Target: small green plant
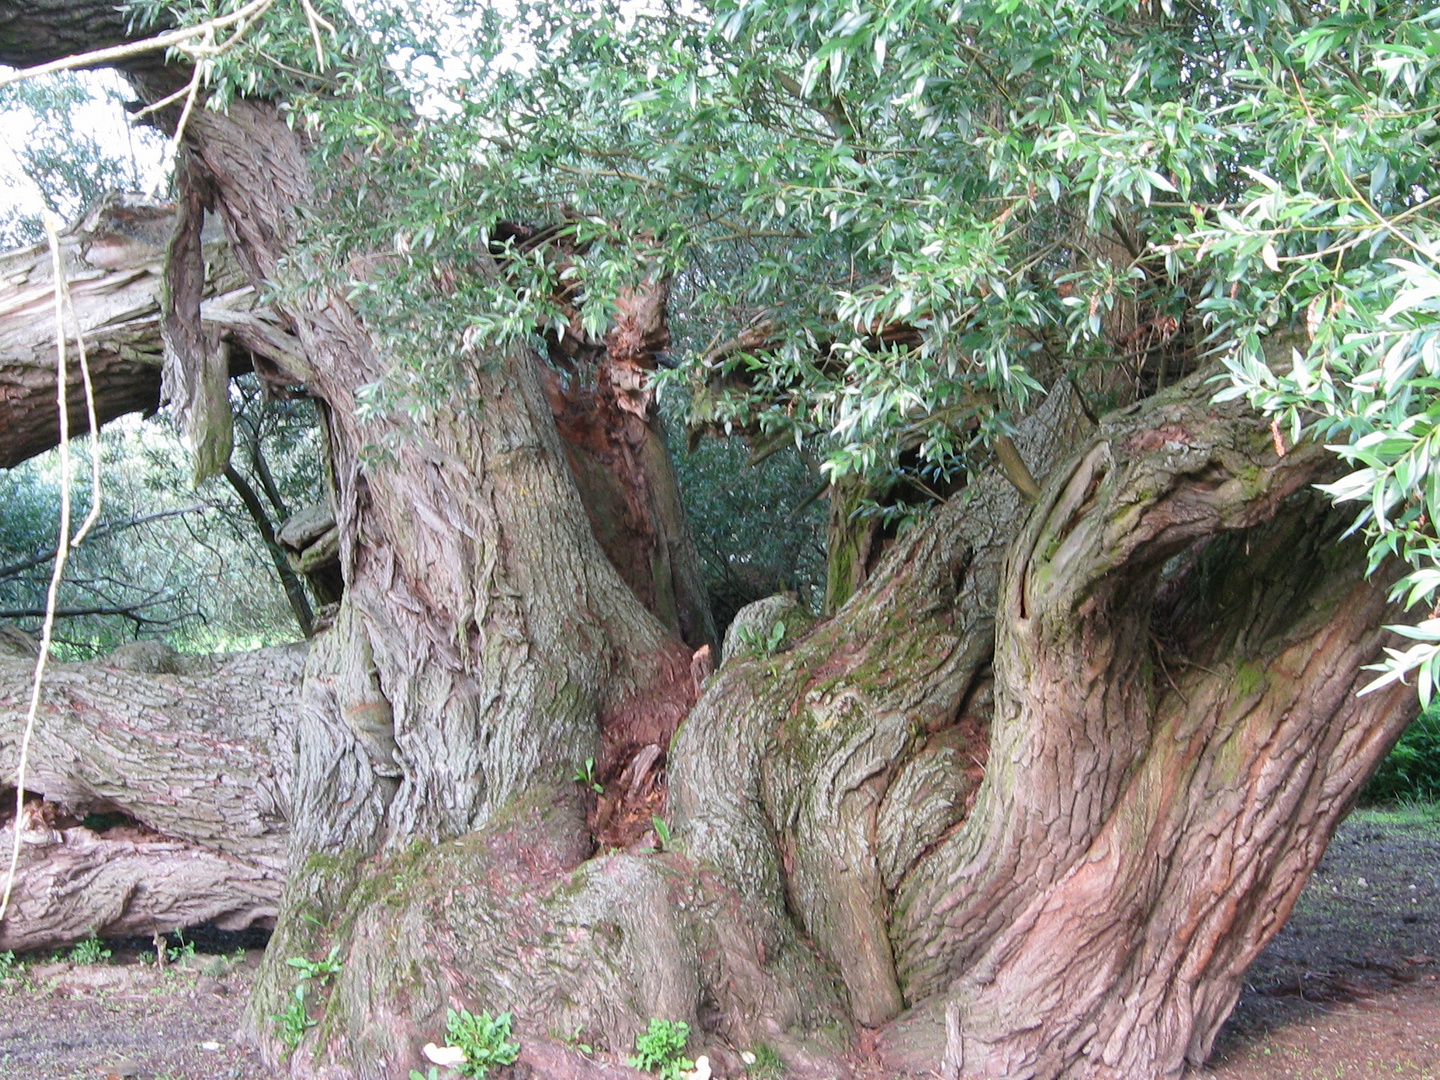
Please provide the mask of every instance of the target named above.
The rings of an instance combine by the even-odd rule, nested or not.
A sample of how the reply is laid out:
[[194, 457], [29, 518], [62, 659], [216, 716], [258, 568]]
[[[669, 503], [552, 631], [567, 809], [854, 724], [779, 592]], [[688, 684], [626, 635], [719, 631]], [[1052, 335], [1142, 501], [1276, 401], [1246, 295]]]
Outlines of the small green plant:
[[750, 1056], [755, 1060], [746, 1062], [747, 1075], [755, 1080], [782, 1080], [789, 1070], [775, 1049], [763, 1042], [758, 1042], [752, 1048]]
[[334, 945], [325, 959], [314, 961], [299, 956], [287, 958], [286, 964], [300, 971], [302, 979], [314, 979], [323, 986], [331, 976], [340, 973], [344, 963], [339, 959], [339, 945]]
[[552, 1035], [557, 1035], [571, 1049], [577, 1050], [588, 1057], [594, 1053], [593, 1046], [582, 1041], [583, 1026], [578, 1026], [568, 1036], [552, 1030]]
[[196, 948], [193, 941], [187, 942], [184, 938], [182, 933], [177, 932], [177, 937], [180, 943], [177, 947], [167, 947], [166, 952], [167, 962], [175, 963], [185, 959], [193, 959], [196, 953]]
[[584, 784], [596, 793], [603, 793], [604, 789], [602, 785], [597, 782], [595, 775], [595, 760], [592, 756], [585, 760], [583, 766], [578, 767], [573, 778], [574, 782]]
[[17, 961], [14, 951], [8, 950], [0, 953], [0, 982], [4, 982], [19, 976], [23, 970], [23, 964]]
[[409, 1080], [438, 1080], [438, 1070], [436, 1066], [431, 1066], [428, 1073], [428, 1076], [415, 1069], [410, 1070]]
[[760, 633], [749, 627], [742, 627], [738, 630], [737, 639], [745, 652], [762, 657], [772, 656], [784, 641], [787, 631], [785, 621], [777, 621], [770, 628], [768, 632]]
[[463, 1009], [449, 1009], [447, 1019], [447, 1043], [464, 1051], [467, 1060], [456, 1068], [462, 1075], [483, 1080], [492, 1066], [510, 1065], [518, 1058], [521, 1045], [509, 1041], [513, 1023], [513, 1015], [508, 1011], [493, 1017], [487, 1011], [477, 1016]]
[[294, 990], [293, 995], [282, 1013], [271, 1014], [270, 1018], [276, 1025], [279, 1030], [279, 1036], [288, 1049], [292, 1051], [298, 1046], [306, 1031], [316, 1023], [309, 1016], [306, 1002], [307, 990], [306, 984], [302, 981]]
[[71, 962], [82, 965], [89, 965], [96, 964], [111, 957], [111, 951], [105, 948], [93, 931], [90, 936], [74, 945], [68, 957]]
[[680, 1074], [694, 1069], [694, 1063], [683, 1055], [689, 1036], [689, 1025], [682, 1021], [673, 1021], [651, 1018], [648, 1031], [636, 1036], [636, 1055], [627, 1059], [627, 1064], [635, 1068], [653, 1072], [662, 1080], [680, 1080]]
[[672, 836], [671, 831], [667, 823], [657, 815], [652, 815], [652, 824], [661, 848], [665, 850], [670, 850], [672, 846]]

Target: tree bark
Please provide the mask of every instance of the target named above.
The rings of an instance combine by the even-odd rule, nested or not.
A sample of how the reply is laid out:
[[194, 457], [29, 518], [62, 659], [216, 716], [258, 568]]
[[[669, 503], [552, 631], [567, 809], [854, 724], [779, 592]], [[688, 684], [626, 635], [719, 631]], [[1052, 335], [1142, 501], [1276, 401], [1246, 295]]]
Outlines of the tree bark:
[[[131, 412], [153, 412], [160, 405], [162, 363], [160, 289], [163, 264], [175, 217], [173, 205], [118, 193], [102, 201], [62, 235], [62, 259], [96, 391], [96, 415], [101, 424]], [[8, 468], [54, 447], [59, 439], [55, 387], [56, 339], [52, 261], [46, 244], [0, 255], [0, 467]], [[255, 290], [241, 278], [223, 246], [211, 239], [202, 250], [207, 265], [199, 307], [203, 333], [242, 346], [232, 351], [230, 374], [249, 370], [253, 355], [270, 361], [273, 376], [289, 382], [303, 382], [307, 368], [294, 340], [267, 311], [255, 309]], [[66, 318], [71, 347], [68, 387], [71, 432], [83, 435], [89, 428], [83, 385], [74, 346], [75, 324]]]
[[[1306, 444], [1277, 459], [1266, 424], [1192, 378], [1089, 429], [1068, 389], [1057, 388], [1014, 440], [1042, 492], [1031, 508], [1000, 475], [983, 477], [897, 541], [837, 615], [777, 652], [727, 660], [676, 734], [696, 691], [688, 648], [640, 603], [597, 543], [530, 352], [451, 356], [453, 393], [420, 429], [392, 416], [361, 426], [355, 396], [394, 362], [342, 298], [320, 287], [284, 290], [293, 210], [319, 215], [300, 140], [269, 104], [237, 100], [226, 115], [197, 109], [187, 135], [191, 181], [205, 184], [249, 279], [278, 283], [310, 387], [328, 406], [345, 597], [333, 628], [313, 641], [295, 708], [288, 879], [274, 938], [249, 1013], [250, 1034], [278, 1058], [285, 1053], [268, 1021], [294, 988], [286, 957], [339, 951], [345, 965], [289, 1066], [293, 1077], [404, 1079], [452, 1005], [514, 1011], [532, 1068], [555, 1052], [557, 1030], [623, 1054], [651, 1015], [689, 1021], [724, 1073], [740, 1069], [732, 1051], [768, 1041], [798, 1075], [838, 1076], [853, 1027], [878, 1028], [889, 1073], [1053, 1078], [1171, 1076], [1204, 1056], [1250, 958], [1279, 926], [1340, 816], [1416, 707], [1404, 688], [1357, 699], [1361, 669], [1385, 643], [1385, 573], [1367, 581], [1359, 547], [1338, 541], [1337, 517], [1304, 491], [1330, 467], [1324, 451]], [[668, 749], [675, 850], [594, 852], [589, 784], [572, 779], [589, 756], [610, 788], [648, 748]], [[573, 1075], [601, 1075], [603, 1068], [574, 1060]], [[213, 782], [200, 795], [233, 805]]]
[[[66, 943], [89, 934], [151, 933], [214, 920], [232, 928], [274, 920], [284, 879], [290, 793], [290, 752], [304, 648], [287, 647], [225, 657], [183, 658], [152, 641], [124, 647], [97, 664], [50, 664], [32, 744], [25, 788], [44, 801], [27, 803], [20, 868], [11, 909], [0, 929], [0, 949], [38, 948]], [[0, 657], [0, 775], [14, 776], [29, 697], [33, 658]], [[123, 815], [123, 824], [95, 832], [80, 823], [88, 814]], [[12, 808], [0, 839], [8, 853], [15, 825]]]

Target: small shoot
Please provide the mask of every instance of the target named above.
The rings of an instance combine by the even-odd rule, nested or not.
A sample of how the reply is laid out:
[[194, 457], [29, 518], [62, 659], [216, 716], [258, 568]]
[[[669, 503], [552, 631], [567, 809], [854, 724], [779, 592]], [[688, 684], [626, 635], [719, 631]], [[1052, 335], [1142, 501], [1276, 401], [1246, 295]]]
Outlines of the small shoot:
[[667, 823], [657, 815], [652, 815], [652, 824], [661, 850], [672, 850], [672, 833]]
[[742, 627], [738, 630], [737, 637], [740, 645], [746, 653], [764, 658], [774, 655], [783, 643], [787, 633], [787, 626], [783, 620], [778, 620], [767, 631], [761, 632], [748, 627]]
[[578, 767], [573, 778], [574, 782], [584, 785], [596, 793], [603, 793], [604, 787], [596, 780], [595, 771], [595, 760], [592, 756], [585, 760], [582, 766]]
[[317, 1023], [309, 1017], [306, 1000], [307, 994], [307, 984], [302, 981], [294, 990], [286, 1008], [282, 1012], [270, 1015], [269, 1019], [276, 1024], [281, 1041], [292, 1052], [297, 1048], [306, 1031]]
[[689, 1036], [689, 1025], [683, 1021], [671, 1021], [652, 1017], [647, 1031], [636, 1037], [636, 1053], [625, 1062], [631, 1067], [655, 1073], [661, 1080], [682, 1080], [682, 1074], [692, 1071], [695, 1067], [694, 1062], [683, 1055]]
[[447, 1020], [447, 1040], [450, 1046], [460, 1048], [464, 1053], [466, 1059], [455, 1067], [462, 1075], [482, 1080], [488, 1075], [490, 1068], [512, 1064], [518, 1057], [521, 1048], [519, 1044], [510, 1041], [513, 1023], [513, 1013], [505, 1012], [493, 1017], [487, 1011], [477, 1016], [463, 1009], [449, 1009]]
[[339, 958], [339, 945], [334, 945], [325, 959], [312, 961], [305, 957], [297, 956], [288, 958], [286, 963], [300, 972], [302, 979], [316, 981], [322, 986], [334, 975], [338, 974], [343, 969], [343, 962]]
[[196, 954], [196, 947], [193, 941], [188, 942], [184, 939], [183, 934], [177, 931], [177, 937], [180, 943], [179, 947], [170, 947], [166, 949], [167, 962], [174, 963], [188, 959], [193, 959]]
[[90, 965], [97, 964], [111, 957], [111, 950], [105, 948], [93, 931], [90, 936], [74, 945], [68, 957], [70, 961], [78, 965]]

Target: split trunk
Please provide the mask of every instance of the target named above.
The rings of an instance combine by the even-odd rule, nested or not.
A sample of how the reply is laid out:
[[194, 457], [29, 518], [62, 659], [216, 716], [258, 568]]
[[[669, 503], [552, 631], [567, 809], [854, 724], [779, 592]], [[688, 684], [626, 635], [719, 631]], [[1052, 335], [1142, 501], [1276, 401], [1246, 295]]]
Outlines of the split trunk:
[[[297, 1077], [405, 1079], [452, 1006], [515, 1012], [526, 1060], [543, 1075], [600, 1075], [565, 1039], [624, 1054], [652, 1015], [688, 1021], [721, 1075], [739, 1075], [737, 1051], [769, 1043], [798, 1075], [837, 1076], [861, 1029], [880, 1029], [879, 1052], [892, 1073], [1021, 1078], [1174, 1076], [1203, 1060], [1255, 953], [1280, 926], [1341, 816], [1416, 707], [1403, 686], [1358, 699], [1354, 692], [1385, 639], [1387, 578], [1365, 579], [1363, 552], [1341, 537], [1343, 520], [1307, 490], [1332, 467], [1323, 451], [1307, 444], [1278, 457], [1267, 426], [1239, 405], [1214, 406], [1198, 378], [1090, 426], [1063, 383], [1026, 422], [1016, 445], [1043, 488], [1031, 507], [1000, 477], [983, 477], [890, 547], [863, 586], [831, 618], [766, 654], [733, 655], [709, 678], [676, 632], [643, 604], [597, 541], [532, 354], [523, 348], [453, 357], [454, 393], [423, 427], [356, 419], [357, 392], [384, 375], [391, 358], [340, 295], [317, 288], [287, 293], [278, 316], [327, 415], [345, 593], [336, 623], [311, 644], [273, 769], [288, 776], [286, 882], [273, 941], [247, 1017], [250, 1035]], [[197, 109], [188, 132], [187, 186], [167, 274], [194, 286], [202, 201], [209, 200], [248, 279], [283, 282], [294, 209], [320, 214], [301, 142], [269, 104], [238, 100], [226, 115]], [[316, 1023], [292, 1052], [269, 1019], [293, 997], [292, 955], [323, 956], [337, 945], [344, 969], [312, 1004]], [[102, 795], [142, 824], [183, 836], [142, 785]], [[194, 304], [171, 312], [179, 363], [210, 363]], [[606, 831], [662, 804], [668, 779], [668, 840]], [[594, 758], [603, 796], [575, 777]]]

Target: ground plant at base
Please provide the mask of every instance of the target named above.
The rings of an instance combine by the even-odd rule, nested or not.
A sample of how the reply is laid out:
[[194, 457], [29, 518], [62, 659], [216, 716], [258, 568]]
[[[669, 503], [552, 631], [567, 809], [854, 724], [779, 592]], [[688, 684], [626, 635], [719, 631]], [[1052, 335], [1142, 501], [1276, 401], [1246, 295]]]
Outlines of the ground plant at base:
[[269, 1016], [278, 1028], [281, 1041], [292, 1051], [298, 1046], [306, 1031], [316, 1023], [309, 1017], [306, 1005], [306, 986], [303, 982], [296, 986], [286, 1008], [282, 1012]]
[[647, 1031], [636, 1037], [636, 1055], [627, 1059], [627, 1064], [635, 1068], [653, 1072], [663, 1080], [679, 1080], [681, 1074], [694, 1069], [694, 1063], [683, 1055], [689, 1034], [688, 1024], [682, 1021], [670, 1021], [652, 1017]]
[[71, 951], [69, 958], [73, 963], [84, 965], [95, 964], [107, 959], [112, 955], [111, 951], [105, 948], [93, 932], [89, 937], [75, 944]]
[[763, 1042], [754, 1044], [750, 1055], [756, 1060], [746, 1063], [747, 1075], [755, 1080], [780, 1080], [787, 1074], [788, 1070], [779, 1055], [771, 1046]]
[[288, 958], [286, 963], [300, 972], [303, 979], [314, 979], [322, 985], [332, 976], [339, 973], [344, 965], [339, 959], [339, 946], [332, 948], [326, 958], [318, 961], [312, 961], [307, 958], [298, 956]]
[[484, 1080], [492, 1066], [509, 1065], [517, 1059], [521, 1045], [510, 1041], [514, 1016], [508, 1011], [493, 1017], [488, 1011], [476, 1016], [463, 1009], [448, 1011], [447, 1038], [449, 1045], [458, 1047], [465, 1052], [466, 1061], [457, 1067], [462, 1075]]

